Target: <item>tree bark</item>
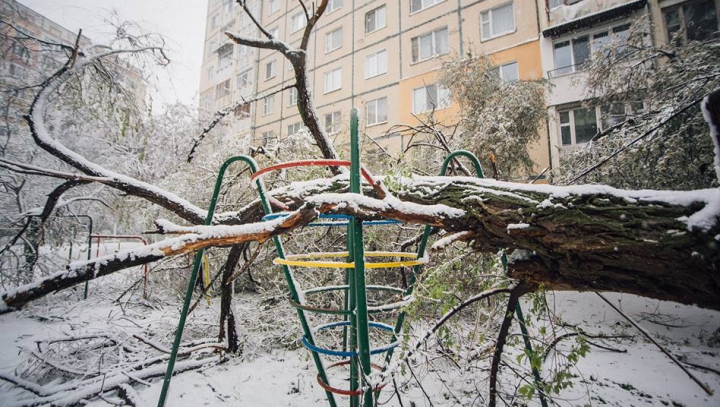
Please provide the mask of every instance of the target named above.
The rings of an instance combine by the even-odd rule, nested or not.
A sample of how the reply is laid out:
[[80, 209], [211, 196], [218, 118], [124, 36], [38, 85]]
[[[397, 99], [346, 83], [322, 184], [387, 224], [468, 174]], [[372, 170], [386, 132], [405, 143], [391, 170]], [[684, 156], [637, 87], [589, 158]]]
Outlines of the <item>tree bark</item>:
[[[464, 237], [479, 252], [493, 253], [506, 248], [510, 255], [509, 275], [533, 289], [622, 292], [720, 310], [720, 202], [719, 190], [678, 192], [622, 191], [602, 186], [567, 187], [537, 186], [463, 177], [421, 177], [404, 182], [396, 193], [382, 200], [373, 198], [374, 190], [368, 186], [364, 196], [346, 193], [346, 178], [338, 177], [331, 180], [299, 184], [269, 193], [281, 204], [301, 210], [277, 228], [257, 233], [256, 226], [247, 225], [254, 233], [218, 237], [215, 231], [229, 227], [177, 227], [165, 225], [172, 233], [188, 233], [180, 246], [172, 239], [152, 245], [143, 261], [137, 255], [96, 265], [76, 272], [78, 276], [59, 278], [40, 294], [22, 295], [11, 304], [8, 293], [1, 295], [9, 307], [20, 306], [30, 300], [84, 280], [93, 274], [97, 276], [164, 257], [213, 246], [228, 246], [254, 240], [260, 241], [308, 223], [320, 213], [343, 213], [369, 219], [380, 217], [395, 219], [409, 223], [433, 225], [450, 233], [465, 232]], [[238, 216], [250, 219], [259, 217], [258, 206], [250, 206]], [[689, 228], [688, 221], [704, 214], [706, 228]], [[162, 245], [161, 256], [152, 257], [155, 245]]]
[[231, 248], [223, 268], [220, 287], [221, 291], [220, 326], [218, 341], [225, 341], [229, 353], [237, 353], [239, 346], [239, 339], [236, 327], [235, 319], [232, 307], [232, 284], [226, 284], [232, 275], [235, 268], [239, 261], [245, 245], [238, 245]]

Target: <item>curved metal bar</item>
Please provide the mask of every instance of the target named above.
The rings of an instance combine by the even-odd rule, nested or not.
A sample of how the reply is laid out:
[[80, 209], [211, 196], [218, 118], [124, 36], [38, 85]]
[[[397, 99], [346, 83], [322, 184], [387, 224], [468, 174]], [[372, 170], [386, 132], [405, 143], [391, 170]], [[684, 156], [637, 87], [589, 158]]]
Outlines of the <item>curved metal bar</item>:
[[[481, 165], [477, 157], [472, 152], [465, 150], [457, 150], [448, 155], [444, 161], [439, 176], [445, 176], [449, 164], [452, 159], [459, 156], [463, 156], [469, 159], [473, 165], [478, 178], [484, 177]], [[418, 246], [417, 256], [420, 258], [424, 257], [427, 243], [431, 232], [431, 226], [427, 225], [424, 229], [422, 237]], [[409, 283], [405, 295], [411, 295], [417, 278], [421, 271], [421, 265], [415, 265], [410, 274]], [[394, 338], [396, 340], [402, 328], [406, 314], [405, 312], [401, 312], [396, 323], [394, 331]], [[386, 357], [386, 363], [388, 363], [392, 357], [393, 352], [389, 351]]]
[[[103, 239], [134, 240], [138, 240], [142, 242], [144, 246], [148, 244], [147, 240], [143, 237], [138, 235], [110, 235], [90, 234], [90, 241], [93, 239], [97, 239], [98, 246], [97, 251], [99, 256], [99, 246], [102, 238]], [[146, 263], [143, 267], [143, 298], [147, 300], [147, 284], [149, 272], [148, 264]]]
[[[349, 351], [338, 351], [321, 347], [313, 344], [310, 344], [305, 336], [303, 336], [302, 341], [303, 345], [312, 352], [330, 356], [349, 357], [355, 357], [359, 355], [359, 352], [355, 350]], [[312, 331], [316, 332], [337, 327], [344, 327], [352, 325], [350, 321], [339, 321], [318, 326]], [[392, 343], [368, 350], [370, 355], [386, 352], [398, 346], [399, 342], [396, 340]], [[391, 326], [383, 323], [371, 321], [367, 326], [390, 332], [393, 332], [394, 328]]]
[[440, 175], [443, 176], [446, 174], [447, 168], [451, 160], [458, 156], [463, 156], [469, 159], [472, 163], [474, 167], [476, 174], [477, 178], [484, 178], [483, 170], [480, 163], [478, 159], [472, 152], [465, 150], [456, 150], [446, 157], [442, 165]]
[[[362, 390], [346, 390], [333, 387], [326, 383], [321, 379], [320, 375], [317, 375], [317, 380], [319, 385], [324, 389], [333, 393], [346, 396], [354, 396], [356, 397], [362, 395]], [[329, 369], [337, 367], [351, 364], [353, 362], [350, 360], [343, 360], [332, 364], [327, 367]], [[373, 391], [377, 393], [383, 389], [387, 384], [387, 383], [376, 385]], [[382, 370], [382, 367], [376, 364], [372, 363], [373, 369], [378, 370]]]
[[[307, 226], [314, 227], [330, 227], [347, 226], [351, 217], [350, 215], [336, 214], [320, 214], [319, 219], [340, 219], [343, 221], [333, 221], [321, 222], [315, 221], [308, 224]], [[391, 219], [382, 219], [378, 220], [363, 221], [363, 226], [391, 225], [389, 224], [400, 224], [403, 222]], [[266, 221], [289, 216], [290, 212], [279, 212], [263, 216], [262, 220]]]

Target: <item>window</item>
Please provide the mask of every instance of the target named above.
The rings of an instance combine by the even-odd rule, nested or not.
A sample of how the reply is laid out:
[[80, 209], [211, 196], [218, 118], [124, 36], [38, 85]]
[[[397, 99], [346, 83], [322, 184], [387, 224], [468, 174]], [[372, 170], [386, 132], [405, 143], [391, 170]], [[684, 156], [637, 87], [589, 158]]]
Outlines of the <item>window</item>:
[[214, 67], [213, 66], [209, 66], [211, 67], [207, 68], [206, 76], [208, 80], [213, 78], [214, 71]]
[[291, 30], [293, 33], [298, 31], [304, 28], [305, 27], [307, 22], [305, 14], [302, 12], [296, 14], [291, 17]]
[[579, 108], [560, 112], [559, 113], [561, 140], [563, 146], [577, 144], [585, 143], [589, 141], [597, 134], [598, 130], [596, 112], [596, 108]]
[[297, 88], [293, 87], [289, 89], [288, 90], [288, 107], [297, 105], [298, 97], [298, 95]]
[[585, 143], [591, 140], [600, 131], [606, 131], [612, 127], [626, 121], [632, 115], [637, 115], [645, 112], [645, 104], [641, 101], [629, 103], [612, 103], [608, 105], [596, 106], [585, 108], [579, 108], [564, 110], [558, 112], [560, 128], [560, 136], [562, 145], [567, 146]]
[[268, 80], [275, 77], [277, 73], [277, 60], [272, 60], [265, 65], [265, 80]]
[[438, 55], [449, 53], [448, 38], [448, 31], [446, 26], [430, 33], [412, 38], [411, 40], [412, 62], [418, 62], [426, 60]]
[[429, 111], [448, 107], [451, 103], [451, 95], [449, 90], [439, 85], [433, 84], [418, 88], [413, 90], [412, 98], [413, 108], [413, 113], [417, 114]]
[[228, 13], [232, 11], [233, 7], [234, 0], [223, 0], [223, 11], [224, 13]]
[[366, 107], [366, 123], [368, 126], [387, 122], [387, 97], [377, 99], [373, 100], [367, 102]]
[[493, 69], [493, 73], [497, 75], [503, 83], [515, 81], [519, 80], [518, 66], [518, 62], [513, 62], [507, 64], [501, 65]]
[[213, 40], [209, 42], [208, 49], [206, 53], [207, 58], [209, 59], [212, 57], [214, 57], [214, 53], [216, 49], [216, 41]]
[[212, 15], [211, 22], [211, 26], [213, 29], [217, 27], [217, 15], [213, 16]]
[[268, 11], [268, 15], [271, 15], [279, 10], [279, 0], [269, 0]]
[[250, 103], [244, 103], [244, 104], [237, 106], [234, 111], [234, 116], [237, 117], [249, 117], [250, 113]]
[[273, 151], [277, 148], [278, 142], [278, 138], [274, 132], [273, 131], [269, 131], [267, 132], [263, 132], [262, 135], [263, 141], [262, 139], [263, 145], [267, 150]]
[[325, 52], [328, 53], [332, 51], [341, 47], [342, 45], [342, 28], [339, 28], [326, 34], [326, 41]]
[[244, 45], [238, 45], [238, 52], [237, 50], [238, 56], [239, 58], [243, 58], [249, 55], [249, 47], [248, 47]]
[[337, 111], [325, 115], [325, 131], [329, 134], [334, 134], [340, 132], [341, 112]]
[[442, 2], [446, 0], [410, 0], [410, 3], [411, 13], [414, 13]]
[[513, 9], [513, 3], [507, 4], [481, 13], [481, 27], [482, 39], [485, 40], [515, 31], [515, 25]]
[[252, 83], [252, 68], [245, 69], [247, 70], [242, 71], [238, 74], [237, 81], [237, 87], [238, 89], [242, 89], [251, 85]]
[[218, 70], [221, 70], [231, 65], [232, 61], [233, 45], [228, 43], [222, 46], [218, 51]]
[[668, 40], [672, 40], [677, 35], [678, 39], [686, 41], [705, 41], [719, 38], [717, 11], [713, 0], [703, 0], [705, 1], [690, 2], [674, 7], [663, 10]]
[[331, 71], [325, 73], [324, 81], [324, 93], [328, 93], [337, 90], [341, 88], [342, 80], [342, 68], [338, 68]]
[[[590, 60], [593, 53], [600, 51], [611, 41], [619, 42], [628, 39], [630, 24], [624, 24], [615, 27], [591, 34], [581, 35], [574, 38], [557, 42], [554, 45], [554, 51], [555, 69], [547, 73], [550, 78], [582, 70], [585, 63]], [[622, 47], [617, 47], [618, 52], [624, 52]]]
[[279, 29], [280, 28], [276, 27], [267, 31], [269, 32], [269, 33], [273, 38], [278, 39], [279, 39]]
[[343, 4], [343, 0], [329, 0], [326, 8], [326, 12], [329, 13], [334, 11], [342, 7]]
[[558, 7], [562, 6], [564, 4], [563, 0], [549, 0], [548, 3], [549, 9], [551, 10]]
[[289, 125], [287, 128], [287, 136], [291, 136], [299, 132], [300, 130], [305, 128], [305, 126], [300, 122]]
[[263, 115], [268, 115], [274, 113], [274, 105], [275, 95], [273, 94], [268, 96], [263, 99]]
[[380, 7], [369, 12], [365, 16], [365, 33], [367, 34], [378, 30], [386, 27], [386, 6], [384, 5]]
[[230, 79], [229, 79], [215, 86], [215, 99], [217, 100], [227, 96], [230, 95]]
[[366, 56], [365, 61], [365, 77], [366, 79], [387, 73], [387, 50], [382, 50], [375, 53]]

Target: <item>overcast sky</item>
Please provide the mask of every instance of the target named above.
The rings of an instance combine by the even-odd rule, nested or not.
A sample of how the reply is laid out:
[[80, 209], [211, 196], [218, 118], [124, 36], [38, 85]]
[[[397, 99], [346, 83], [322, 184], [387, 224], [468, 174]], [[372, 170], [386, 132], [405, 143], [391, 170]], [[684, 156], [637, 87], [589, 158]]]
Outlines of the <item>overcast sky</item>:
[[168, 71], [158, 73], [159, 77], [154, 80], [157, 90], [149, 89], [156, 108], [166, 103], [173, 103], [178, 100], [182, 102], [196, 104], [202, 58], [207, 0], [17, 0], [21, 3], [68, 29], [74, 31], [83, 28], [83, 34], [95, 42], [102, 42], [112, 36], [112, 29], [102, 22], [109, 17], [113, 11], [117, 13], [121, 21], [130, 20], [137, 22], [147, 31], [162, 34], [166, 41], [168, 55], [172, 61]]

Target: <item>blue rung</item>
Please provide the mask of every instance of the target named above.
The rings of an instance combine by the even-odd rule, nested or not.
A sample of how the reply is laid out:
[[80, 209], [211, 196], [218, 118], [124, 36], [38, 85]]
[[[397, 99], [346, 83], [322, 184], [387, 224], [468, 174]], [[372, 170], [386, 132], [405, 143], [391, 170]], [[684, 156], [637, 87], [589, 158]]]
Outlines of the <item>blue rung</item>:
[[[308, 226], [315, 227], [330, 227], [347, 226], [352, 217], [348, 215], [338, 214], [320, 214], [319, 219], [341, 219], [341, 221], [332, 221], [328, 222], [316, 221], [308, 224]], [[390, 219], [363, 221], [363, 225], [369, 226], [399, 224], [403, 222]], [[277, 212], [279, 213], [274, 213], [263, 216], [262, 221], [266, 221], [285, 217], [289, 216], [290, 212]]]
[[[320, 347], [316, 345], [309, 343], [306, 336], [302, 336], [302, 344], [308, 349], [313, 352], [329, 356], [348, 357], [354, 357], [358, 355], [358, 351], [338, 351]], [[313, 331], [320, 331], [332, 328], [339, 327], [349, 326], [351, 325], [350, 321], [340, 321], [317, 326]], [[395, 342], [379, 347], [370, 350], [370, 354], [372, 355], [386, 352], [398, 346], [399, 342], [395, 340]], [[390, 332], [394, 332], [394, 327], [380, 322], [369, 322], [369, 326]]]

